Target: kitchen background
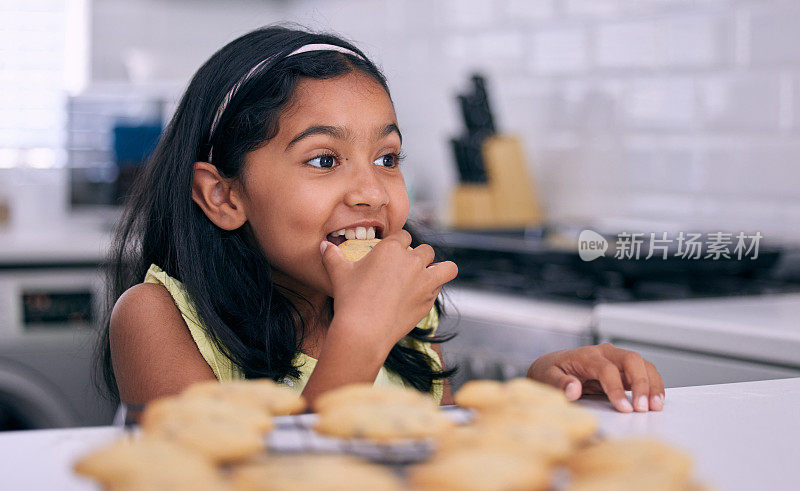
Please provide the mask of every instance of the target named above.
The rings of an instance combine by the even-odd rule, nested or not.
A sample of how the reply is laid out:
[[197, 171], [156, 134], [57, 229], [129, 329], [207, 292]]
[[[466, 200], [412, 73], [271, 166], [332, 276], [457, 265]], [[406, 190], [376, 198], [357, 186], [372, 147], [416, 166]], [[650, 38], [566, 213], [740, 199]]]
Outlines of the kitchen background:
[[[211, 53], [240, 34], [264, 24], [290, 21], [315, 29], [336, 31], [352, 40], [385, 69], [404, 136], [405, 174], [412, 201], [412, 218], [430, 228], [430, 239], [457, 260], [461, 273], [446, 302], [451, 313], [442, 327], [461, 333], [445, 347], [448, 361], [462, 367], [455, 384], [474, 376], [502, 378], [522, 375], [532, 359], [546, 352], [608, 340], [641, 352], [661, 369], [669, 386], [800, 376], [800, 295], [800, 244], [800, 29], [800, 5], [790, 0], [452, 0], [448, 1], [230, 0], [6, 0], [0, 3], [0, 429], [108, 423], [115, 408], [99, 401], [89, 381], [90, 345], [102, 299], [103, 283], [96, 273], [119, 208], [113, 205], [175, 105], [190, 76]], [[450, 139], [464, 133], [464, 116], [455, 95], [471, 91], [470, 79], [476, 73], [483, 75], [497, 133], [518, 137], [535, 204], [545, 221], [499, 230], [454, 229], [451, 198], [461, 179]], [[742, 232], [763, 235], [759, 260], [706, 261], [602, 258], [591, 263], [578, 259], [576, 237], [581, 229], [593, 229], [611, 240], [617, 233]]]

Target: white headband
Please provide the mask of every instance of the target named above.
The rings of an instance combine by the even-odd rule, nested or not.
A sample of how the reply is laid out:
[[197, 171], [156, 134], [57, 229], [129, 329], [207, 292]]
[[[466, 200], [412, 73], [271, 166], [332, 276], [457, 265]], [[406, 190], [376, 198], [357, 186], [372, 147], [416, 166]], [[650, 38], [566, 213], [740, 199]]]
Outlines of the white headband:
[[[216, 111], [209, 134], [209, 144], [225, 110], [242, 85], [255, 76], [262, 72], [272, 61], [276, 59], [277, 55], [273, 55], [261, 61], [255, 66], [230, 89]], [[307, 44], [295, 50], [287, 55], [282, 59], [298, 54], [314, 51], [335, 51], [351, 55], [355, 57], [363, 60], [362, 56], [347, 48], [330, 44]], [[209, 163], [212, 159], [213, 145], [209, 150]]]

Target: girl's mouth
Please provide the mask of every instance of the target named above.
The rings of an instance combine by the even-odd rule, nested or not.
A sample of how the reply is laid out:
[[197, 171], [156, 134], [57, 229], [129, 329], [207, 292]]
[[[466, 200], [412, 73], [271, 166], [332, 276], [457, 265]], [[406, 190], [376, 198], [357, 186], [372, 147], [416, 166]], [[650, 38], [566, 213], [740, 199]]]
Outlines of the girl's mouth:
[[330, 233], [327, 237], [326, 235], [326, 240], [332, 243], [337, 246], [344, 242], [347, 239], [343, 236], [332, 236]]
[[346, 240], [355, 239], [381, 239], [381, 230], [373, 227], [357, 227], [352, 229], [343, 229], [331, 233], [326, 236], [326, 240], [338, 246]]

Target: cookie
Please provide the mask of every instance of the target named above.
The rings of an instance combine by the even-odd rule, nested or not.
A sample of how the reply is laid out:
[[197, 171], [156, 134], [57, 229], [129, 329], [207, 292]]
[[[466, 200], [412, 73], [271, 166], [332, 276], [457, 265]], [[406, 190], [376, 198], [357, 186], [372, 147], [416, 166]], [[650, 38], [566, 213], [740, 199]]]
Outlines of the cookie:
[[424, 464], [412, 467], [409, 471], [409, 480], [413, 489], [422, 490], [454, 491], [543, 490], [548, 489], [550, 482], [550, 471], [545, 463], [520, 454], [511, 449], [485, 448], [466, 448], [435, 456], [432, 460]]
[[598, 427], [597, 418], [590, 412], [572, 404], [558, 404], [526, 407], [520, 406], [493, 407], [487, 410], [481, 410], [475, 419], [486, 424], [514, 422], [512, 423], [520, 425], [546, 426], [559, 431], [569, 439], [573, 445], [581, 444], [596, 434]]
[[242, 459], [264, 449], [264, 434], [272, 428], [273, 424], [271, 418], [261, 410], [249, 405], [231, 402], [212, 397], [196, 395], [189, 395], [164, 398], [150, 403], [142, 414], [140, 424], [145, 435], [159, 437], [181, 445], [203, 455], [216, 462], [228, 462]]
[[528, 425], [510, 421], [500, 421], [493, 424], [478, 424], [462, 426], [447, 432], [437, 440], [437, 453], [444, 453], [465, 448], [490, 448], [513, 449], [521, 455], [527, 455], [551, 464], [564, 461], [573, 450], [573, 445], [569, 438], [561, 431], [546, 425]]
[[431, 398], [416, 390], [397, 386], [374, 386], [370, 384], [352, 384], [325, 393], [316, 400], [314, 406], [318, 413], [318, 418], [315, 428], [319, 433], [342, 438], [360, 438], [381, 441], [386, 441], [410, 438], [414, 439], [435, 437], [453, 426], [452, 420], [441, 413], [438, 407]]
[[692, 459], [686, 453], [669, 445], [653, 439], [645, 438], [630, 438], [632, 439], [608, 440], [585, 448], [576, 453], [568, 460], [567, 465], [576, 477], [581, 479], [591, 476], [606, 474], [632, 473], [640, 469], [660, 470], [669, 475], [679, 477], [684, 483], [689, 481], [692, 471]]
[[392, 491], [405, 489], [399, 478], [387, 468], [366, 463], [353, 457], [337, 455], [304, 455], [302, 456], [285, 456], [265, 459], [264, 462], [239, 466], [233, 469], [231, 476], [233, 487], [236, 491], [304, 491], [309, 490], [332, 491], [368, 490], [383, 491]]
[[357, 261], [371, 251], [373, 247], [379, 243], [381, 239], [351, 239], [344, 242], [338, 246], [341, 250], [347, 260], [353, 262]]
[[345, 439], [364, 439], [385, 443], [406, 439], [421, 439], [436, 438], [454, 426], [452, 420], [443, 414], [433, 404], [402, 404], [379, 402], [378, 403], [345, 405], [331, 407], [320, 413], [314, 428], [318, 433]]
[[[382, 239], [351, 239], [344, 242], [338, 246], [342, 251], [347, 260], [353, 262], [358, 261], [374, 248]], [[413, 247], [408, 247], [408, 250], [413, 250]]]
[[418, 404], [429, 405], [433, 404], [432, 399], [416, 390], [393, 386], [377, 386], [366, 383], [351, 384], [329, 391], [318, 397], [314, 403], [314, 407], [317, 412], [322, 412], [335, 406], [371, 404], [375, 403], [398, 404]]
[[571, 491], [617, 491], [623, 489], [633, 489], [643, 491], [698, 491], [703, 488], [693, 483], [689, 483], [680, 476], [668, 473], [660, 469], [637, 469], [629, 471], [614, 473], [593, 475], [571, 481], [567, 489]]
[[302, 412], [306, 405], [303, 399], [288, 387], [277, 383], [271, 380], [237, 380], [223, 383], [215, 381], [197, 383], [187, 389], [183, 394], [190, 395], [199, 395], [219, 398], [235, 402], [253, 405], [267, 412], [271, 415], [287, 415]]
[[501, 382], [489, 380], [475, 380], [467, 382], [455, 395], [454, 399], [457, 405], [480, 410], [495, 407], [507, 407], [512, 405], [537, 406], [556, 404], [565, 404], [569, 402], [562, 390], [525, 378], [518, 378], [505, 382]]
[[126, 438], [116, 441], [81, 458], [73, 467], [78, 474], [97, 480], [105, 488], [116, 489], [134, 489], [171, 491], [175, 489], [210, 490], [227, 489], [226, 484], [211, 461], [201, 455], [189, 451], [177, 444], [164, 440], [147, 437], [135, 439]]

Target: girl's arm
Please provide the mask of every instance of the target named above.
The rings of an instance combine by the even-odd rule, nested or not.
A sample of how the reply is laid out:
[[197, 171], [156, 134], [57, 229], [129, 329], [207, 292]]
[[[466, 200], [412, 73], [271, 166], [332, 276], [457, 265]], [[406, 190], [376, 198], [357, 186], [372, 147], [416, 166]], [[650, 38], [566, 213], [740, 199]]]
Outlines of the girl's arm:
[[[318, 396], [329, 390], [351, 383], [373, 383], [382, 367], [391, 347], [375, 352], [373, 343], [366, 340], [365, 336], [345, 332], [346, 329], [358, 330], [359, 326], [351, 322], [336, 322], [342, 320], [335, 317], [326, 337], [316, 365], [303, 391], [302, 395], [311, 407]], [[453, 404], [449, 380], [445, 379], [443, 389], [442, 405]], [[444, 363], [440, 345], [432, 343], [432, 347], [438, 355], [444, 370]]]
[[316, 398], [325, 392], [352, 383], [373, 383], [391, 349], [385, 342], [377, 342], [366, 335], [371, 326], [368, 320], [364, 325], [342, 315], [335, 314], [324, 340], [316, 365], [305, 386], [302, 395], [312, 409]]
[[176, 394], [194, 382], [216, 379], [213, 372], [200, 353], [178, 309], [168, 291], [162, 285], [143, 283], [130, 288], [118, 299], [113, 309], [110, 322], [110, 346], [113, 366], [121, 401], [125, 403], [143, 404], [159, 397]]

